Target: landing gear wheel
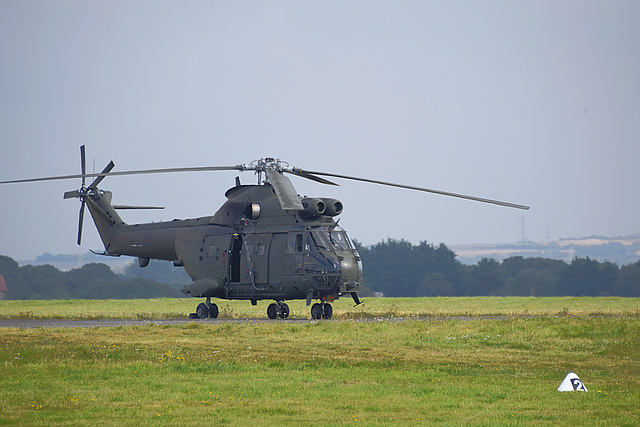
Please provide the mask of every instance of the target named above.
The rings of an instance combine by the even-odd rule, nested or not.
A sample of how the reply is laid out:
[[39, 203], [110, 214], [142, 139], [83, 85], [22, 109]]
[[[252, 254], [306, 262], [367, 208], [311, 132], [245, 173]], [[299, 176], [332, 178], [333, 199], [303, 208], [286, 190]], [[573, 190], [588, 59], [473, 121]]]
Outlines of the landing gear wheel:
[[279, 306], [279, 317], [284, 319], [289, 317], [290, 311], [289, 306], [285, 303], [280, 303]]
[[219, 311], [218, 307], [216, 304], [212, 304], [208, 307], [209, 311], [209, 317], [214, 319], [218, 317]]
[[197, 306], [196, 311], [196, 315], [197, 317], [202, 319], [210, 317], [209, 316], [209, 309], [205, 303], [201, 303]]
[[267, 314], [270, 319], [275, 319], [278, 317], [279, 313], [279, 309], [277, 304], [273, 303], [272, 303], [268, 306], [267, 310]]
[[331, 305], [327, 303], [325, 303], [324, 306], [324, 311], [322, 317], [322, 318], [326, 319], [330, 319], [332, 318], [333, 310]]
[[317, 303], [316, 303], [312, 305], [311, 310], [311, 315], [312, 319], [321, 319], [323, 315], [323, 309], [321, 304]]

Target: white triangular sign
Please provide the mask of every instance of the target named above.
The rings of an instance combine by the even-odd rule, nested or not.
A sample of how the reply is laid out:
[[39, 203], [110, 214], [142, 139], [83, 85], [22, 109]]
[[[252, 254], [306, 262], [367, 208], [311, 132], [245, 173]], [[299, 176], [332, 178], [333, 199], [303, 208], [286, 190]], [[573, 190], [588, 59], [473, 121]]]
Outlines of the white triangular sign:
[[582, 382], [579, 378], [575, 373], [571, 372], [565, 378], [559, 387], [557, 391], [588, 391]]

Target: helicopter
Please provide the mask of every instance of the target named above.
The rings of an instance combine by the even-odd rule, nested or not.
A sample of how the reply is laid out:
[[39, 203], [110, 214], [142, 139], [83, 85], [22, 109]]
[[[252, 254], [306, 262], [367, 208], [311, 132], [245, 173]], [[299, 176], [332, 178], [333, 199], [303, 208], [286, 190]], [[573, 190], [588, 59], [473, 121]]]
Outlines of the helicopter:
[[[336, 199], [325, 197], [300, 197], [286, 174], [300, 177], [328, 185], [339, 185], [325, 177], [343, 179], [431, 193], [525, 210], [529, 206], [426, 188], [326, 172], [306, 170], [292, 166], [280, 159], [265, 157], [247, 164], [120, 171], [111, 172], [115, 166], [112, 160], [100, 173], [86, 173], [85, 146], [81, 145], [81, 174], [4, 181], [0, 184], [56, 180], [81, 179], [80, 189], [64, 192], [64, 199], [80, 199], [77, 244], [81, 244], [85, 209], [87, 207], [105, 248], [102, 252], [91, 251], [99, 255], [136, 257], [141, 268], [147, 267], [151, 259], [170, 261], [175, 266], [184, 268], [193, 281], [181, 289], [188, 297], [205, 298], [188, 317], [202, 319], [218, 317], [219, 308], [212, 298], [249, 301], [255, 306], [259, 300], [272, 300], [267, 309], [268, 319], [287, 318], [291, 315], [287, 300], [306, 300], [312, 319], [330, 319], [333, 314], [332, 302], [344, 296], [351, 296], [356, 306], [361, 304], [362, 262], [356, 247], [336, 219], [343, 211], [343, 203]], [[98, 187], [107, 176], [186, 172], [195, 171], [253, 171], [257, 177], [257, 184], [246, 185], [236, 176], [235, 185], [226, 191], [226, 201], [212, 216], [155, 223], [126, 224], [117, 211], [127, 209], [163, 209], [156, 206], [113, 205], [111, 192]], [[94, 178], [92, 183], [86, 186], [86, 178]]]

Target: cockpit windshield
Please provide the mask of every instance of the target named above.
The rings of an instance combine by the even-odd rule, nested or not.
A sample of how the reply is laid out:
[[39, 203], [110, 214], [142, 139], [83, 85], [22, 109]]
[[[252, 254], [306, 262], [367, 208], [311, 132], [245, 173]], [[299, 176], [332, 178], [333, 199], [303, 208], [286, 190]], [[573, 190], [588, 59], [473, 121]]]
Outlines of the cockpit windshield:
[[352, 247], [348, 237], [344, 231], [330, 231], [327, 229], [317, 230], [311, 231], [312, 240], [319, 249], [334, 250], [352, 250]]
[[323, 231], [311, 231], [310, 236], [313, 243], [315, 247], [319, 249], [330, 250], [332, 246], [330, 242], [327, 237], [326, 233]]
[[334, 248], [340, 250], [352, 250], [351, 245], [349, 239], [344, 231], [332, 231], [328, 233], [330, 238], [331, 243], [332, 243]]

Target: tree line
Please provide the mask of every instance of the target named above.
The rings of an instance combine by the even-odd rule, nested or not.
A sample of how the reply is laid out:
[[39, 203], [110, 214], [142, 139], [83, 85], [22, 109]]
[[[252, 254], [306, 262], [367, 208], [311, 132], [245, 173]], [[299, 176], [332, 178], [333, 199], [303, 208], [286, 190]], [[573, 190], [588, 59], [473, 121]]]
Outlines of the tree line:
[[159, 283], [154, 280], [136, 277], [127, 278], [114, 273], [108, 265], [97, 263], [86, 264], [80, 268], [63, 272], [50, 265], [35, 266], [27, 265], [20, 267], [16, 261], [9, 257], [0, 256], [0, 272], [4, 277], [8, 292], [8, 299], [14, 300], [35, 299], [125, 299], [175, 297], [185, 297], [176, 287], [166, 283]]
[[[613, 296], [640, 297], [640, 261], [620, 267], [612, 262], [601, 262], [588, 258], [575, 258], [569, 263], [556, 259], [512, 257], [499, 262], [486, 257], [473, 265], [464, 265], [457, 260], [455, 254], [443, 244], [435, 246], [424, 241], [415, 246], [404, 240], [389, 239], [371, 246], [365, 246], [355, 241], [364, 265], [363, 285], [369, 293], [379, 293], [389, 297], [443, 296]], [[116, 274], [105, 264], [92, 263], [64, 272], [50, 265], [20, 267], [12, 258], [0, 255], [0, 271], [7, 285], [9, 299], [114, 299], [184, 297], [179, 289], [191, 281], [182, 268], [173, 267], [171, 263], [155, 261], [142, 270], [135, 262], [129, 265], [121, 275]]]
[[526, 258], [515, 256], [499, 262], [489, 258], [484, 258], [474, 265], [465, 265], [456, 260], [456, 255], [443, 244], [436, 246], [423, 242], [415, 246], [404, 240], [390, 239], [368, 247], [356, 242], [364, 267], [363, 284], [369, 291], [381, 293], [389, 297], [442, 296], [613, 296], [640, 297], [640, 261], [620, 267], [612, 262], [601, 262], [588, 258], [575, 258], [570, 262], [545, 258]]

